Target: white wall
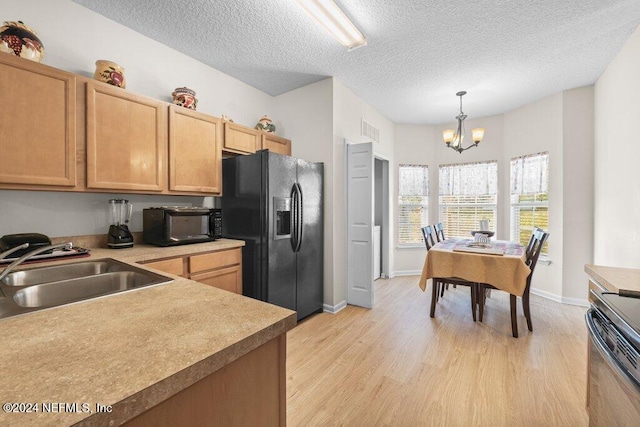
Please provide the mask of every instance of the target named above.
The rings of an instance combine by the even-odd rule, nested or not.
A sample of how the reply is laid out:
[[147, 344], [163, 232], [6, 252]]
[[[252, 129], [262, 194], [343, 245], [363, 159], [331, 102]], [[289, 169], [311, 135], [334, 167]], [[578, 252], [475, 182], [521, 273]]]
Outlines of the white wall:
[[[97, 59], [112, 60], [125, 68], [128, 91], [168, 101], [174, 88], [184, 86], [194, 89], [199, 100], [198, 111], [217, 116], [225, 114], [241, 124], [252, 127], [265, 113], [273, 118], [278, 134], [293, 140], [293, 156], [325, 163], [325, 303], [335, 306], [346, 299], [344, 191], [344, 138], [359, 142], [364, 141], [359, 132], [362, 117], [381, 129], [381, 143], [376, 145], [376, 152], [393, 159], [393, 124], [343, 85], [333, 79], [328, 79], [275, 98], [68, 0], [25, 0], [2, 5], [5, 19], [22, 21], [36, 30], [46, 49], [44, 63], [64, 70], [92, 77]], [[113, 194], [59, 193], [16, 191], [0, 191], [1, 234], [29, 231], [40, 231], [53, 237], [106, 232], [105, 206], [107, 199], [118, 196]], [[142, 195], [127, 196], [135, 205], [132, 231], [141, 231], [141, 209], [146, 206], [165, 204], [215, 204], [210, 198]]]
[[[531, 286], [541, 293], [559, 299], [562, 294], [563, 220], [563, 93], [558, 93], [526, 106], [515, 110], [504, 115], [504, 132], [505, 198], [508, 199], [510, 159], [514, 157], [545, 151], [549, 151], [549, 223], [548, 258], [553, 261], [549, 266], [538, 263]], [[508, 220], [502, 222], [503, 236], [508, 236], [509, 220], [509, 204], [508, 200], [503, 205], [503, 217]]]
[[[470, 117], [464, 121], [468, 139], [471, 134], [471, 129], [479, 127], [485, 128], [484, 139], [478, 146], [463, 152], [459, 153], [446, 146], [442, 139], [442, 131], [446, 129], [455, 129], [458, 123], [451, 123], [435, 127], [437, 138], [434, 142], [436, 150], [438, 164], [449, 164], [488, 161], [498, 161], [498, 206], [504, 202], [504, 194], [508, 194], [508, 183], [503, 180], [505, 172], [508, 168], [508, 163], [505, 168], [503, 154], [504, 150], [503, 121], [503, 115], [495, 115], [481, 118]], [[506, 235], [504, 225], [505, 221], [500, 209], [498, 208], [497, 217], [497, 223], [502, 226], [496, 232], [496, 238], [508, 240], [508, 227]], [[438, 222], [438, 212], [435, 212], [435, 222]], [[433, 190], [437, 193], [439, 187], [435, 186]]]
[[428, 209], [429, 223], [437, 222], [437, 211], [438, 193], [437, 188], [438, 168], [435, 142], [436, 132], [433, 126], [405, 124], [395, 124], [395, 131], [394, 162], [391, 166], [390, 173], [396, 178], [395, 184], [392, 188], [392, 221], [394, 230], [392, 243], [394, 248], [394, 261], [395, 275], [407, 275], [420, 274], [427, 251], [423, 245], [417, 248], [398, 248], [398, 200], [399, 190], [398, 185], [399, 165], [404, 164], [418, 164], [427, 165], [429, 169], [430, 195], [428, 203]]
[[45, 46], [44, 63], [65, 70], [92, 77], [95, 70], [95, 61], [99, 59], [111, 60], [124, 67], [127, 84], [126, 90], [171, 102], [171, 93], [176, 87], [187, 86], [196, 91], [199, 111], [219, 117], [224, 113], [239, 123], [253, 127], [263, 114], [272, 114], [272, 97], [242, 82], [119, 24], [69, 0], [22, 0], [18, 2], [3, 2], [3, 19], [21, 20], [34, 29]]
[[562, 299], [567, 302], [584, 302], [587, 298], [587, 287], [588, 279], [583, 266], [593, 262], [593, 224], [594, 198], [593, 194], [594, 178], [594, 130], [593, 126], [594, 110], [594, 86], [588, 86], [563, 92], [563, 119], [564, 124], [563, 141], [563, 187], [563, 231]]
[[[375, 153], [390, 159], [390, 166], [393, 159], [394, 135], [394, 124], [378, 112], [333, 77], [284, 94], [275, 98], [274, 119], [282, 135], [292, 140], [292, 154], [296, 157], [325, 162], [325, 235], [324, 304], [330, 310], [339, 309], [346, 300], [346, 213], [345, 138], [353, 142], [367, 142], [368, 139], [360, 135], [360, 126], [362, 117], [380, 129], [381, 142], [374, 146]], [[284, 124], [278, 126], [278, 120]], [[390, 265], [394, 264], [391, 256]]]
[[[588, 89], [557, 94], [503, 115], [467, 119], [467, 127], [483, 126], [488, 130], [481, 146], [459, 154], [443, 147], [440, 131], [452, 125], [430, 126], [395, 125], [338, 81], [331, 78], [275, 98], [116, 23], [68, 0], [24, 0], [3, 5], [4, 19], [23, 21], [35, 29], [46, 47], [45, 64], [88, 76], [92, 76], [97, 58], [113, 60], [124, 67], [129, 91], [169, 101], [174, 87], [187, 86], [197, 91], [199, 111], [218, 116], [225, 114], [242, 124], [252, 126], [265, 113], [272, 117], [280, 135], [293, 139], [293, 156], [325, 163], [325, 303], [335, 306], [346, 299], [346, 274], [345, 161], [344, 138], [357, 142], [367, 141], [360, 134], [360, 119], [365, 119], [381, 130], [381, 142], [374, 145], [376, 153], [390, 159], [392, 230], [397, 226], [397, 166], [401, 163], [426, 162], [430, 168], [430, 182], [437, 183], [438, 164], [498, 159], [500, 172], [499, 191], [499, 238], [508, 238], [509, 221], [508, 190], [509, 158], [539, 151], [550, 151], [551, 182], [550, 187], [550, 266], [538, 266], [533, 286], [549, 294], [579, 298], [582, 292], [576, 267], [586, 255], [577, 253], [569, 260], [571, 245], [590, 243], [576, 238], [589, 224], [588, 214], [576, 220], [576, 214], [588, 208], [588, 165], [588, 149], [584, 148], [589, 111]], [[639, 265], [640, 219], [640, 181], [636, 172], [640, 149], [631, 124], [640, 111], [640, 79], [640, 30], [637, 30], [595, 85], [595, 236], [594, 261], [600, 264], [634, 267]], [[0, 234], [38, 230], [53, 237], [75, 234], [94, 234], [106, 231], [104, 202], [117, 195], [0, 191]], [[211, 202], [200, 197], [128, 196], [137, 205], [132, 230], [140, 231], [139, 215], [142, 207], [160, 204], [199, 204]], [[391, 271], [420, 271], [424, 258], [424, 250], [401, 251], [392, 249], [390, 263]], [[437, 222], [437, 186], [432, 185], [430, 222]], [[395, 249], [397, 235], [388, 235], [391, 247]], [[612, 141], [625, 147], [623, 151], [614, 147]], [[564, 273], [562, 267], [570, 263], [573, 267]], [[571, 180], [576, 173], [582, 179]], [[567, 159], [569, 152], [576, 160]]]
[[[426, 164], [429, 168], [430, 195], [429, 200], [429, 223], [434, 224], [440, 221], [438, 205], [438, 187], [439, 165], [444, 164], [461, 163], [498, 160], [498, 170], [501, 178], [504, 170], [502, 150], [503, 140], [503, 119], [501, 115], [473, 119], [466, 119], [465, 124], [469, 136], [471, 128], [480, 127], [486, 128], [485, 138], [477, 147], [469, 149], [461, 154], [447, 147], [442, 140], [442, 130], [455, 128], [455, 122], [436, 126], [396, 124], [396, 140], [393, 170], [394, 177], [398, 176], [400, 164]], [[395, 274], [401, 275], [408, 274], [420, 274], [426, 254], [424, 247], [414, 248], [398, 247], [397, 225], [398, 221], [397, 213], [398, 187], [396, 182], [393, 194], [393, 217], [395, 230], [393, 243], [395, 254]], [[502, 177], [498, 182], [499, 202], [500, 207], [503, 182]], [[506, 238], [502, 235], [502, 230], [498, 230], [498, 238], [504, 238], [508, 239], [508, 228]], [[502, 224], [501, 211], [498, 208], [498, 223]]]
[[[187, 86], [197, 91], [198, 111], [221, 117], [224, 112], [237, 122], [252, 127], [263, 114], [273, 115], [273, 98], [266, 94], [233, 78], [110, 20], [68, 0], [24, 0], [3, 3], [3, 20], [21, 20], [35, 30], [45, 46], [44, 64], [87, 76], [93, 76], [96, 59], [110, 59], [124, 67], [127, 80], [127, 90], [170, 102], [173, 88]], [[106, 220], [102, 221], [103, 204], [116, 195], [102, 194], [83, 194], [16, 191], [0, 191], [0, 235], [5, 234], [40, 230], [51, 237], [102, 233], [106, 231]], [[170, 196], [144, 196], [126, 196], [135, 203], [133, 231], [141, 231], [141, 210], [144, 206], [166, 204], [204, 204], [213, 202], [202, 198]]]
[[[510, 240], [510, 161], [513, 157], [545, 151], [550, 153], [550, 180], [549, 189], [550, 231], [549, 252], [550, 265], [539, 263], [532, 282], [533, 291], [559, 301], [582, 304], [586, 299], [586, 279], [583, 272], [584, 263], [590, 263], [593, 244], [592, 229], [593, 219], [593, 87], [584, 87], [556, 94], [502, 115], [466, 120], [466, 128], [486, 127], [485, 138], [478, 148], [473, 148], [460, 154], [446, 147], [441, 139], [441, 131], [454, 125], [424, 126], [397, 124], [394, 173], [397, 177], [399, 164], [428, 164], [430, 171], [429, 223], [438, 223], [438, 165], [443, 164], [493, 160], [498, 160], [498, 221], [497, 238]], [[425, 255], [424, 248], [395, 248], [395, 274], [414, 274], [421, 271]], [[394, 186], [394, 206], [397, 201], [398, 189]], [[394, 207], [394, 224], [397, 224], [397, 206]], [[395, 232], [394, 245], [398, 241]]]
[[[374, 143], [374, 152], [389, 160], [390, 171], [393, 165], [394, 135], [394, 124], [337, 80], [333, 78], [333, 118], [334, 126], [333, 149], [334, 215], [334, 236], [333, 259], [334, 270], [333, 275], [335, 293], [333, 302], [334, 306], [346, 300], [346, 251], [347, 247], [346, 238], [347, 234], [346, 223], [346, 192], [345, 139], [355, 143], [371, 141], [360, 135], [361, 119], [365, 119], [380, 130], [380, 143]], [[389, 247], [390, 257], [389, 264], [393, 272], [394, 263], [392, 247]], [[390, 172], [390, 188], [394, 188], [395, 176]], [[392, 246], [391, 230], [388, 230], [388, 240]]]
[[126, 194], [86, 193], [69, 193], [37, 191], [29, 192], [6, 190], [0, 190], [0, 236], [8, 234], [36, 232], [52, 237], [102, 234], [106, 234], [108, 230], [108, 200], [114, 198], [121, 198], [129, 200], [135, 208], [129, 228], [133, 231], [142, 231], [142, 209], [152, 206], [179, 204], [186, 206], [199, 206], [203, 204], [203, 198], [197, 197], [153, 196]]
[[296, 90], [285, 93], [275, 98], [275, 112], [273, 118], [276, 122], [278, 134], [292, 140], [292, 156], [307, 160], [324, 163], [324, 303], [333, 307], [334, 294], [333, 277], [334, 211], [341, 207], [334, 204], [333, 157], [333, 79], [326, 79]]
[[600, 265], [634, 268], [640, 268], [640, 139], [636, 125], [640, 111], [640, 28], [638, 28], [613, 60], [595, 85], [595, 202], [594, 263]]

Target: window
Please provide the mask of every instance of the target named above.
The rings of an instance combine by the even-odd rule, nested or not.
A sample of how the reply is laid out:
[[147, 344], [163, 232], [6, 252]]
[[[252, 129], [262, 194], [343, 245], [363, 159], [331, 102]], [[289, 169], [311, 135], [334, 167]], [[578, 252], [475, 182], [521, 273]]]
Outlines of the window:
[[479, 221], [488, 219], [490, 230], [496, 230], [497, 204], [497, 161], [445, 165], [439, 165], [439, 218], [442, 223], [446, 237], [471, 237], [470, 231], [479, 230]]
[[[511, 241], [518, 241], [526, 246], [529, 241], [533, 227], [538, 227], [548, 231], [548, 152], [544, 152], [511, 159], [511, 237]], [[542, 254], [547, 254], [548, 249], [546, 244], [542, 250]]]
[[402, 245], [424, 245], [421, 232], [421, 228], [427, 225], [428, 221], [428, 167], [425, 165], [400, 165], [399, 170], [399, 190], [398, 213], [398, 243]]

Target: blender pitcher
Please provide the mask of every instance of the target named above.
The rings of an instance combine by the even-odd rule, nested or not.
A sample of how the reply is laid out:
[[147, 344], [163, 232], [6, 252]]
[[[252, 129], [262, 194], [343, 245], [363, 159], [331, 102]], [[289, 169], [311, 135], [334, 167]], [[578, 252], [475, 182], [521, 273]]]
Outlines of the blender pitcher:
[[109, 199], [109, 221], [110, 225], [108, 235], [107, 247], [116, 249], [133, 247], [133, 237], [128, 228], [128, 224], [131, 218], [133, 205], [128, 200], [122, 199]]

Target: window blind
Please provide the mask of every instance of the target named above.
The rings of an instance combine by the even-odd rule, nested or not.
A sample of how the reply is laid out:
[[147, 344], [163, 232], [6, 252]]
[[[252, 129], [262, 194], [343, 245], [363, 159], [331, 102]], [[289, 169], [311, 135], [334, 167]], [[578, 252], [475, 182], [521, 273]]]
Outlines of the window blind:
[[404, 245], [424, 245], [420, 228], [426, 226], [428, 222], [428, 189], [429, 185], [428, 178], [428, 167], [425, 165], [399, 165], [399, 172], [398, 231], [398, 243]]
[[[511, 188], [510, 192], [511, 204], [511, 227], [510, 240], [517, 241], [526, 246], [531, 236], [532, 228], [537, 227], [548, 230], [549, 221], [548, 212], [549, 155], [547, 151], [518, 157], [511, 159]], [[548, 250], [546, 243], [541, 253], [547, 254]]]
[[439, 165], [439, 218], [443, 225], [445, 236], [450, 237], [470, 237], [471, 230], [478, 230], [480, 220], [488, 220], [490, 229], [496, 230], [497, 204], [497, 161]]

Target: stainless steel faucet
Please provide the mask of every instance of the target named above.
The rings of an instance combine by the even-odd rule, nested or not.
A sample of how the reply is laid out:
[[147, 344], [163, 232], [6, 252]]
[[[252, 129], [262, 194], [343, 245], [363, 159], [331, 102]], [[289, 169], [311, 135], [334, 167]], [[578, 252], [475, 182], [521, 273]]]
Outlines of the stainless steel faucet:
[[5, 258], [11, 254], [25, 248], [29, 247], [29, 243], [24, 243], [24, 244], [17, 246], [5, 251], [5, 252], [0, 253], [0, 260]]
[[[50, 250], [63, 248], [66, 249], [71, 249], [73, 246], [72, 242], [63, 243], [54, 245], [50, 245], [38, 248], [26, 254], [19, 258], [14, 261], [4, 269], [0, 275], [0, 282], [13, 270], [18, 266], [29, 259], [34, 256]], [[22, 245], [4, 252], [0, 255], [0, 259], [1, 259], [14, 252], [20, 249], [27, 248], [30, 244], [26, 243]]]

